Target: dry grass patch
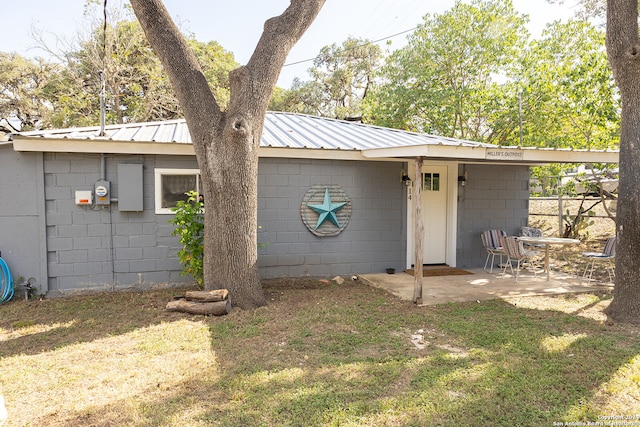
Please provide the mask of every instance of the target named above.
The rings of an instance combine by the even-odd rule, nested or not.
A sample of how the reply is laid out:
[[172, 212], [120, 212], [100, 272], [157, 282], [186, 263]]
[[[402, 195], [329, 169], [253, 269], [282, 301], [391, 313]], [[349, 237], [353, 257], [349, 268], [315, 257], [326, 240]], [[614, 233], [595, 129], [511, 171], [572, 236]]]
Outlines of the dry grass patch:
[[[0, 306], [0, 367], [0, 386], [9, 410], [8, 426], [102, 426], [121, 425], [144, 426], [293, 426], [550, 425], [554, 422], [595, 421], [599, 415], [640, 414], [639, 366], [640, 340], [636, 328], [609, 324], [599, 316], [610, 297], [604, 294], [522, 298], [508, 302], [497, 300], [478, 303], [455, 303], [421, 308], [361, 283], [329, 284], [310, 279], [264, 281], [268, 305], [253, 311], [234, 310], [224, 317], [197, 317], [164, 311], [164, 304], [180, 291], [108, 294], [43, 301], [16, 301]], [[410, 339], [421, 329], [425, 346], [420, 350]]]

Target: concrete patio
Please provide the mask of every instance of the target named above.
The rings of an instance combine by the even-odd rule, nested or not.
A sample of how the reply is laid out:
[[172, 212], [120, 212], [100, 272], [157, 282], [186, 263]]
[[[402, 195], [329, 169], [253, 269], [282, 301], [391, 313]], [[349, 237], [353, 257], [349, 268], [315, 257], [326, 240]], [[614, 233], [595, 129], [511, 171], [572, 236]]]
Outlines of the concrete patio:
[[[516, 297], [539, 295], [553, 295], [571, 293], [581, 293], [613, 289], [613, 283], [587, 282], [578, 277], [560, 272], [551, 271], [549, 281], [546, 280], [546, 273], [538, 273], [536, 278], [531, 271], [522, 271], [517, 281], [511, 274], [502, 275], [500, 269], [494, 269], [492, 274], [480, 269], [465, 269], [474, 274], [427, 277], [423, 278], [423, 305], [432, 305], [453, 302], [476, 301], [500, 298], [505, 299]], [[403, 272], [394, 274], [369, 274], [360, 276], [361, 279], [372, 286], [384, 289], [402, 299], [413, 300], [414, 276]]]

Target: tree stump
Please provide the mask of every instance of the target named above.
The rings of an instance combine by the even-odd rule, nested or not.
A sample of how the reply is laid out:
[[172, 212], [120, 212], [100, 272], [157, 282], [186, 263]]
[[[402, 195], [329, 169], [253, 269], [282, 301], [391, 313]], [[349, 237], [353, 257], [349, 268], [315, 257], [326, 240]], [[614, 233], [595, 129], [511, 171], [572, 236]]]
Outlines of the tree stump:
[[228, 297], [228, 291], [224, 289], [209, 291], [189, 291], [185, 293], [185, 297], [167, 303], [166, 310], [171, 311], [185, 312], [190, 314], [209, 315], [219, 316], [228, 314], [231, 310], [231, 303]]

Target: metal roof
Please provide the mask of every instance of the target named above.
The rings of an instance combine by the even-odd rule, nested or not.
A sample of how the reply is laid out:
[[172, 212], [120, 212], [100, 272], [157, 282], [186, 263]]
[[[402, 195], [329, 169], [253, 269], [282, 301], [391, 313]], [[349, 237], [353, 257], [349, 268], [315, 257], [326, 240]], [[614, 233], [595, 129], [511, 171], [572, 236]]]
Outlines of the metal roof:
[[[557, 148], [502, 146], [452, 138], [423, 134], [347, 121], [293, 113], [277, 112], [267, 112], [260, 144], [260, 157], [284, 157], [348, 159], [390, 159], [403, 160], [420, 157], [443, 160], [477, 162], [517, 163], [530, 165], [552, 163], [619, 163], [619, 152], [615, 150], [580, 150]], [[154, 122], [111, 125], [105, 126], [105, 136], [99, 136], [99, 126], [15, 133], [11, 137], [15, 151], [83, 152], [89, 153], [155, 154], [194, 155], [192, 142], [185, 119]]]
[[[325, 118], [301, 114], [278, 112], [267, 112], [260, 147], [341, 150], [364, 150], [381, 148], [406, 147], [420, 145], [434, 145], [468, 147], [497, 147], [493, 145], [458, 139], [429, 135], [341, 120]], [[154, 122], [110, 125], [105, 126], [105, 137], [99, 137], [99, 126], [23, 132], [17, 136], [32, 138], [142, 142], [192, 144], [192, 140], [184, 119]]]

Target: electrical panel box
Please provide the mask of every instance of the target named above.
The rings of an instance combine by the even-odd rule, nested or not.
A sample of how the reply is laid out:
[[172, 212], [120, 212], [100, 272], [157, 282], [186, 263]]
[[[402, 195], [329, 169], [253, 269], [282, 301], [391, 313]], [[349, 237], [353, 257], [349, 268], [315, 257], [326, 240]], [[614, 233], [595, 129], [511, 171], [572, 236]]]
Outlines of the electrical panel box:
[[95, 205], [108, 205], [111, 203], [110, 188], [110, 181], [100, 180], [95, 182], [94, 190], [95, 198]]
[[75, 201], [76, 205], [91, 205], [92, 203], [92, 191], [88, 190], [86, 191], [75, 191]]
[[143, 164], [117, 164], [117, 171], [118, 205], [118, 211], [126, 211], [139, 212], [143, 211], [143, 202], [144, 198], [143, 191]]

